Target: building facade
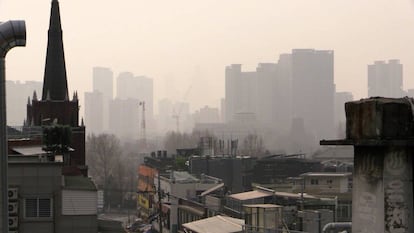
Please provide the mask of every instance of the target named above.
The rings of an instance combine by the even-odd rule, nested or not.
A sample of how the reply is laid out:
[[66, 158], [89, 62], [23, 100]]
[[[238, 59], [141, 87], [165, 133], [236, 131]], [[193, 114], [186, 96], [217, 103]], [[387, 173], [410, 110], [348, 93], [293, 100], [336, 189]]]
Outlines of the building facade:
[[311, 134], [318, 138], [327, 138], [333, 134], [334, 130], [334, 96], [335, 92], [334, 77], [334, 52], [330, 50], [325, 51], [321, 50], [307, 49], [294, 49], [292, 52], [292, 109], [294, 117], [304, 119], [305, 128], [309, 130]]
[[368, 97], [374, 97], [378, 96], [387, 97], [399, 98], [404, 96], [403, 87], [403, 66], [398, 59], [390, 60], [386, 63], [385, 61], [375, 61], [374, 64], [368, 65]]

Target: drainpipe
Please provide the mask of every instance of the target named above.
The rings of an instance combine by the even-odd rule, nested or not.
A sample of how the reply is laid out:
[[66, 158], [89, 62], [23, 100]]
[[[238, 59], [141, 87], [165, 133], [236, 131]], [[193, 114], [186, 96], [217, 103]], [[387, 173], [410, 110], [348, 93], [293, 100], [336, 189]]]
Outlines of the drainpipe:
[[17, 21], [8, 21], [0, 24], [0, 174], [1, 178], [0, 189], [0, 233], [8, 233], [8, 175], [7, 171], [8, 165], [7, 130], [6, 105], [5, 68], [5, 56], [10, 49], [17, 46], [25, 46], [26, 42], [26, 30], [24, 21], [19, 20]]
[[329, 233], [332, 231], [330, 230], [335, 230], [336, 233], [339, 230], [343, 231], [346, 230], [348, 232], [350, 232], [352, 228], [352, 222], [332, 222], [334, 223], [329, 223], [324, 226], [322, 230], [322, 233]]

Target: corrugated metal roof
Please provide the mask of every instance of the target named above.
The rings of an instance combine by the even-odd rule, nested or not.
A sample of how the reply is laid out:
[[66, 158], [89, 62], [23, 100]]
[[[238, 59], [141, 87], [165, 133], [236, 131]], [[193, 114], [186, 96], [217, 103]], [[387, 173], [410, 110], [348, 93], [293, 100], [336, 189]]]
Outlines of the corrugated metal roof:
[[256, 190], [252, 191], [244, 192], [241, 193], [233, 194], [228, 197], [230, 197], [234, 199], [241, 200], [246, 200], [259, 198], [264, 197], [272, 196], [273, 194], [273, 193]]
[[184, 224], [183, 223], [183, 227], [190, 230], [194, 232], [203, 233], [229, 233], [242, 232], [244, 223], [244, 220], [225, 216], [221, 216], [219, 215], [217, 216], [216, 216], [200, 220]]

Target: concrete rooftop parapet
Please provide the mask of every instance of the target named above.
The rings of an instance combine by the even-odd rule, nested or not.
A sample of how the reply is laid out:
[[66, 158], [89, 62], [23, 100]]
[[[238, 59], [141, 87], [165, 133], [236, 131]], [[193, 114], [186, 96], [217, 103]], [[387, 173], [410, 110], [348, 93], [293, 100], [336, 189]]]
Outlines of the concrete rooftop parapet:
[[405, 139], [414, 138], [414, 100], [408, 97], [396, 99], [392, 98], [385, 98], [373, 97], [375, 98], [364, 99], [357, 101], [349, 102], [345, 104], [346, 118], [346, 139], [354, 140], [365, 139]]
[[414, 233], [413, 217], [414, 213], [413, 190], [414, 122], [414, 100], [408, 97], [396, 99], [376, 97], [345, 103], [346, 117], [346, 140], [322, 140], [320, 145], [354, 145], [354, 164], [352, 206], [352, 232], [376, 233], [381, 232], [391, 233], [395, 232], [402, 233]]

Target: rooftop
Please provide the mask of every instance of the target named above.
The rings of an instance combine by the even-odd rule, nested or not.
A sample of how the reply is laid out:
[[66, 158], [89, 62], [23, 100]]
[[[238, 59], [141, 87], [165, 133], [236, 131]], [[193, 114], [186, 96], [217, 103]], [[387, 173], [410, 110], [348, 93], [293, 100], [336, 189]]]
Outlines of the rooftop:
[[352, 176], [352, 173], [348, 172], [341, 173], [331, 172], [310, 172], [302, 174], [299, 176], [306, 177], [343, 177]]
[[244, 223], [244, 220], [225, 216], [217, 215], [219, 216], [216, 216], [191, 222], [189, 223], [183, 224], [183, 227], [190, 230], [194, 232], [211, 233], [223, 233], [242, 232]]
[[257, 190], [254, 190], [252, 191], [245, 192], [229, 195], [230, 199], [231, 198], [243, 201], [243, 200], [247, 200], [259, 198], [272, 196], [274, 194], [270, 192], [261, 191]]
[[249, 205], [244, 205], [245, 207], [254, 208], [280, 208], [284, 207], [280, 205], [268, 204], [247, 204]]

